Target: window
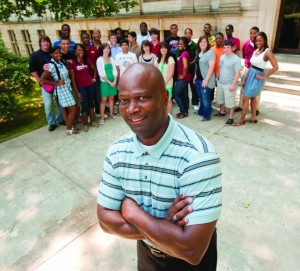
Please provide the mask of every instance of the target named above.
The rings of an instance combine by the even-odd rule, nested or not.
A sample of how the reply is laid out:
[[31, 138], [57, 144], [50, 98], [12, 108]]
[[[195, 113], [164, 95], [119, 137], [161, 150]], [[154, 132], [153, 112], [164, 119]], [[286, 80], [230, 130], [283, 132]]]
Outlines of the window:
[[20, 52], [17, 42], [15, 34], [13, 30], [8, 30], [8, 34], [11, 42], [11, 45], [13, 50], [16, 55], [21, 55]]
[[32, 43], [30, 37], [29, 31], [27, 30], [21, 30], [21, 31], [23, 38], [25, 46], [27, 50], [28, 55], [29, 55], [34, 51], [33, 48]]
[[45, 36], [45, 30], [37, 30], [38, 36], [39, 37], [43, 36], [44, 34]]
[[92, 36], [93, 30], [80, 30], [79, 33], [80, 38], [83, 33], [88, 33], [91, 38]]

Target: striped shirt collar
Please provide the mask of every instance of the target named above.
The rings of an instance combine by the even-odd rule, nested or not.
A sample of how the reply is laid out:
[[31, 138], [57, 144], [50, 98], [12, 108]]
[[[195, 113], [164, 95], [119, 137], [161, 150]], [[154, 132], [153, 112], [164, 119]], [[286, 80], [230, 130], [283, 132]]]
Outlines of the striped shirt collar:
[[152, 156], [157, 159], [159, 159], [170, 144], [175, 134], [176, 124], [171, 114], [168, 115], [169, 121], [168, 127], [167, 129], [162, 137], [150, 150], [146, 150], [140, 143], [135, 133], [133, 133], [133, 143], [134, 143], [133, 147], [134, 155], [135, 157], [139, 157], [145, 154], [148, 154]]

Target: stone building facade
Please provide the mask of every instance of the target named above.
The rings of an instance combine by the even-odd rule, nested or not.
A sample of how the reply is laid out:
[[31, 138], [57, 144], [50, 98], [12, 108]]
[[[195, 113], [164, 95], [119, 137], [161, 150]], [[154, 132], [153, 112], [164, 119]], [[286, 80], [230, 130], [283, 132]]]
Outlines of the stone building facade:
[[[281, 5], [282, 0], [172, 0], [161, 0], [157, 1], [149, 0], [138, 0], [139, 4], [128, 12], [124, 11], [117, 15], [109, 17], [88, 19], [80, 18], [63, 22], [71, 25], [71, 38], [76, 41], [80, 42], [80, 35], [82, 31], [91, 31], [95, 28], [100, 28], [102, 35], [101, 41], [106, 41], [110, 32], [117, 27], [130, 31], [135, 31], [139, 34], [139, 24], [143, 21], [147, 23], [149, 28], [154, 27], [160, 30], [160, 39], [163, 41], [171, 24], [176, 23], [179, 28], [179, 36], [183, 35], [185, 27], [192, 28], [194, 33], [193, 38], [196, 39], [203, 34], [203, 27], [205, 23], [209, 22], [212, 26], [214, 33], [220, 31], [225, 34], [225, 25], [232, 24], [235, 30], [233, 36], [240, 38], [242, 44], [249, 36], [249, 31], [252, 26], [257, 26], [268, 35], [270, 48], [274, 48]], [[58, 38], [62, 23], [51, 20], [51, 14], [47, 13], [43, 19], [33, 17], [22, 22], [13, 22], [0, 24], [0, 30], [6, 45], [17, 54], [28, 55], [33, 51], [38, 49], [38, 39], [41, 34], [46, 34], [53, 40]]]

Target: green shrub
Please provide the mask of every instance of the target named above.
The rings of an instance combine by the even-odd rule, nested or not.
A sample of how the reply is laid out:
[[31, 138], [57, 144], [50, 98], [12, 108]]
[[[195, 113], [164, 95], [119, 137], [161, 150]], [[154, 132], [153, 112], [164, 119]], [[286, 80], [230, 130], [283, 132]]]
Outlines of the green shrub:
[[28, 67], [29, 67], [29, 62], [28, 57], [21, 57], [9, 52], [5, 46], [1, 36], [0, 37], [0, 121], [6, 120], [13, 119], [21, 109], [18, 103], [18, 96], [23, 95], [29, 94], [34, 88], [35, 84], [31, 77]]

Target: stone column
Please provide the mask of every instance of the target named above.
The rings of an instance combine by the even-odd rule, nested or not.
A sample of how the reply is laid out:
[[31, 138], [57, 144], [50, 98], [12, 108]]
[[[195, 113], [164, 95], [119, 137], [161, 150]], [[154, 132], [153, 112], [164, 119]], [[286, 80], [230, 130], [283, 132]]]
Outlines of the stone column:
[[204, 13], [204, 12], [206, 13], [211, 11], [211, 1], [209, 0], [194, 0], [194, 4], [195, 12]]
[[194, 0], [182, 0], [182, 10], [181, 8], [182, 13], [194, 13]]
[[259, 5], [258, 16], [257, 24], [261, 31], [265, 32], [267, 34], [268, 40], [268, 44], [272, 49], [274, 46], [276, 33], [278, 25], [278, 20], [280, 8], [281, 0], [265, 0], [263, 1], [259, 1]]
[[233, 12], [240, 11], [241, 9], [241, 1], [237, 0], [220, 0], [220, 4], [218, 10], [224, 12]]

